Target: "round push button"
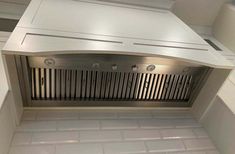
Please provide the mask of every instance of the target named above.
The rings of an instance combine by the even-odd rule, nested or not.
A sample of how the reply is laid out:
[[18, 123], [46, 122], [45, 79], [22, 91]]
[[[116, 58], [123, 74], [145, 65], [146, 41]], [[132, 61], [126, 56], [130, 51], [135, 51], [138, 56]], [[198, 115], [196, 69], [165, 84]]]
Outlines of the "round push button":
[[112, 65], [112, 70], [117, 70], [118, 68], [119, 67], [115, 64]]
[[156, 67], [154, 66], [156, 65], [150, 65], [148, 66], [147, 67], [147, 71], [154, 71]]
[[132, 67], [132, 71], [137, 71], [138, 70], [138, 66], [134, 65]]
[[55, 64], [55, 60], [50, 58], [48, 58], [44, 60], [44, 64], [48, 66], [54, 66]]

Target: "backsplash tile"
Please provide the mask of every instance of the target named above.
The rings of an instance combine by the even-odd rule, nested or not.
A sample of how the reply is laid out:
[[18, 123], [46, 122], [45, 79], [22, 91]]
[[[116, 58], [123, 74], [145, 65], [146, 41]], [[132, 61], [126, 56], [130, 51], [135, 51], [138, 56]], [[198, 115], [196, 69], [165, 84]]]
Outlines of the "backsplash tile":
[[185, 150], [185, 149], [184, 145], [181, 140], [160, 140], [156, 141], [150, 141], [146, 142], [147, 147], [149, 152], [164, 152], [177, 151], [181, 151]]
[[56, 145], [56, 154], [103, 154], [103, 149], [101, 144], [62, 144], [60, 145]]
[[96, 120], [101, 119], [117, 119], [118, 116], [116, 112], [104, 112], [98, 111], [100, 112], [96, 111], [90, 111], [88, 112], [82, 111], [78, 114], [80, 115], [80, 119], [92, 119]]
[[32, 136], [32, 144], [48, 144], [65, 143], [77, 143], [79, 141], [78, 132], [74, 132], [68, 131], [66, 132], [42, 132], [34, 133]]
[[64, 119], [68, 120], [79, 119], [79, 112], [73, 111], [53, 111], [47, 110], [49, 111], [42, 111], [37, 113], [37, 120], [66, 120]]
[[19, 125], [16, 129], [16, 131], [22, 132], [33, 131], [31, 132], [40, 131], [56, 131], [56, 121], [22, 121], [20, 127]]
[[98, 130], [100, 127], [99, 121], [95, 120], [65, 120], [63, 121], [58, 121], [57, 124], [58, 130], [62, 131], [66, 131], [81, 130]]
[[206, 138], [204, 140], [204, 138], [202, 139], [191, 139], [185, 140], [183, 141], [185, 145], [187, 150], [204, 150], [211, 149], [215, 149], [215, 146], [213, 144], [210, 139]]
[[9, 152], [9, 154], [55, 154], [55, 146], [53, 145], [41, 145], [37, 146], [16, 146], [11, 148]]
[[208, 138], [208, 134], [207, 133], [204, 129], [205, 128], [196, 128], [194, 129], [193, 130], [193, 131], [198, 138]]
[[13, 145], [26, 145], [31, 143], [32, 133], [28, 132], [26, 133], [18, 132], [20, 133], [15, 133], [13, 137], [12, 144]]
[[159, 130], [126, 130], [124, 131], [123, 132], [124, 140], [152, 140], [161, 139], [161, 136]]
[[125, 110], [109, 111], [88, 111], [84, 110], [80, 111], [61, 111], [61, 110], [50, 112], [49, 110], [31, 111], [27, 110], [23, 116], [21, 124], [17, 128], [12, 143], [9, 154], [92, 154], [119, 154], [123, 153], [130, 154], [199, 154], [220, 154], [218, 152], [205, 131], [197, 121], [193, 119], [189, 112], [183, 111], [172, 112], [168, 113], [160, 111], [129, 111]]
[[143, 120], [139, 120], [140, 127], [144, 129], [148, 129], [159, 128], [174, 128], [175, 126], [173, 122], [171, 121], [173, 120], [167, 119], [147, 119]]
[[190, 129], [164, 129], [160, 131], [161, 134], [164, 139], [173, 139], [188, 138], [195, 138], [195, 136], [194, 132]]
[[101, 128], [104, 129], [134, 129], [138, 128], [138, 125], [137, 120], [101, 120]]
[[124, 142], [120, 143], [110, 143], [104, 144], [104, 154], [119, 154], [124, 153], [122, 154], [127, 153], [127, 154], [134, 153], [145, 153], [146, 151], [145, 145], [144, 142]]
[[116, 141], [120, 141], [122, 140], [122, 136], [120, 131], [113, 131], [107, 130], [109, 131], [81, 131], [80, 134], [80, 142], [107, 142]]

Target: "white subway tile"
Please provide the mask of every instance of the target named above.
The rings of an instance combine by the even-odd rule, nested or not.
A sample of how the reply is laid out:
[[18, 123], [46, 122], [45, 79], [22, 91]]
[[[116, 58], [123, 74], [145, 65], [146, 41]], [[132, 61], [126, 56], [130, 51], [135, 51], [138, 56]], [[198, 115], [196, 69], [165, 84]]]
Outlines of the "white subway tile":
[[53, 145], [48, 145], [44, 146], [31, 146], [30, 149], [31, 153], [29, 154], [55, 154], [55, 146]]
[[204, 128], [197, 128], [193, 129], [194, 132], [197, 137], [201, 138], [206, 137], [204, 138], [208, 138], [208, 135]]
[[42, 132], [38, 133], [34, 133], [32, 137], [32, 144], [47, 144], [64, 143], [75, 143], [79, 141], [78, 138], [78, 132]]
[[123, 142], [121, 143], [110, 143], [104, 144], [104, 154], [125, 154], [123, 153], [129, 154], [134, 153], [132, 154], [136, 153], [134, 154], [141, 153], [145, 153], [146, 151], [146, 150], [145, 146], [143, 142]]
[[157, 140], [155, 141], [147, 141], [146, 144], [149, 151], [150, 152], [168, 152], [177, 151], [181, 151], [185, 150], [184, 146], [182, 142], [183, 141], [177, 140]]
[[121, 132], [119, 131], [80, 131], [80, 142], [102, 142], [117, 141], [121, 141], [122, 139]]
[[37, 115], [37, 119], [40, 120], [62, 120], [69, 119], [73, 120], [74, 119], [78, 119], [79, 117], [79, 113], [76, 111], [39, 111]]
[[211, 151], [206, 151], [206, 153], [204, 154], [220, 154], [219, 151], [215, 150], [209, 150]]
[[203, 139], [192, 139], [184, 140], [184, 144], [185, 144], [187, 150], [202, 150], [211, 149], [215, 149], [215, 148], [213, 144], [210, 140], [211, 139], [205, 138], [201, 138]]
[[163, 138], [166, 139], [173, 139], [188, 138], [195, 138], [195, 135], [191, 129], [164, 129], [160, 130], [160, 132]]
[[101, 112], [93, 111], [94, 112], [90, 111], [88, 112], [80, 112], [80, 119], [95, 119], [93, 120], [102, 119], [117, 119], [117, 113], [115, 112], [109, 112], [105, 111], [103, 112], [99, 111]]
[[185, 119], [188, 118], [192, 118], [192, 116], [191, 112], [187, 111], [169, 111], [165, 112], [157, 111], [152, 111], [152, 114], [154, 118], [173, 119], [178, 118], [176, 119], [181, 118]]
[[53, 145], [41, 145], [39, 146], [14, 146], [10, 149], [9, 154], [55, 154], [55, 146]]
[[28, 120], [35, 120], [36, 118], [37, 112], [35, 111], [24, 111], [23, 114], [22, 119], [23, 121]]
[[173, 124], [172, 120], [168, 119], [146, 119], [144, 120], [139, 120], [140, 127], [143, 128], [147, 129], [158, 128], [174, 128], [174, 122]]
[[138, 128], [138, 124], [136, 120], [102, 120], [101, 123], [101, 128], [104, 129], [133, 129]]
[[118, 154], [122, 153], [155, 154], [219, 154], [209, 139], [207, 134], [197, 121], [192, 118], [190, 112], [164, 112], [152, 111], [148, 112], [142, 111], [90, 111], [52, 111], [54, 112], [48, 111], [35, 111], [25, 112], [24, 115], [23, 120], [16, 130], [16, 133], [12, 141], [12, 146], [9, 154], [94, 154]]
[[31, 132], [38, 131], [55, 131], [56, 129], [56, 122], [54, 121], [22, 121], [20, 125], [21, 126], [19, 126], [15, 129], [18, 131], [26, 132], [27, 131], [33, 131]]
[[31, 143], [32, 133], [15, 133], [12, 140], [12, 145], [26, 145]]
[[12, 146], [9, 150], [9, 154], [30, 154], [30, 149], [29, 148], [31, 147], [21, 146]]
[[61, 144], [56, 146], [56, 154], [103, 154], [103, 152], [102, 145], [98, 144]]
[[159, 134], [159, 130], [125, 130], [127, 131], [123, 131], [123, 135], [125, 140], [149, 140], [160, 139], [161, 137], [160, 132]]
[[204, 151], [181, 151], [179, 152], [170, 152], [166, 154], [206, 154], [206, 152]]
[[151, 112], [146, 112], [136, 111], [132, 111], [126, 112], [128, 111], [124, 112], [124, 111], [122, 112], [118, 112], [118, 115], [120, 119], [141, 119], [152, 118]]
[[99, 121], [95, 120], [64, 120], [62, 121], [58, 121], [57, 126], [59, 131], [60, 130], [64, 130], [62, 131], [68, 130], [66, 131], [79, 130], [98, 130], [100, 126], [99, 125]]
[[192, 119], [176, 119], [172, 121], [177, 128], [188, 128], [201, 127], [201, 126], [196, 120]]

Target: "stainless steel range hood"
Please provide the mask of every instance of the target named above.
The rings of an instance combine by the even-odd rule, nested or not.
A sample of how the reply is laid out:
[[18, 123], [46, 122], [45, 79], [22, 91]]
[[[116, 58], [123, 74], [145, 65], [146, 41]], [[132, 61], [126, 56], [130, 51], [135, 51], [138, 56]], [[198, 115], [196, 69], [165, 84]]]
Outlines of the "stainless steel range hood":
[[[71, 0], [33, 0], [18, 24], [3, 50], [9, 73], [9, 77], [12, 83], [12, 90], [16, 99], [23, 102], [25, 106], [141, 106], [188, 107], [195, 103], [199, 105], [203, 101], [211, 101], [231, 70], [233, 66], [173, 14], [166, 10], [144, 8], [104, 2]], [[210, 92], [206, 96], [204, 92]], [[217, 76], [217, 80], [212, 77]]]

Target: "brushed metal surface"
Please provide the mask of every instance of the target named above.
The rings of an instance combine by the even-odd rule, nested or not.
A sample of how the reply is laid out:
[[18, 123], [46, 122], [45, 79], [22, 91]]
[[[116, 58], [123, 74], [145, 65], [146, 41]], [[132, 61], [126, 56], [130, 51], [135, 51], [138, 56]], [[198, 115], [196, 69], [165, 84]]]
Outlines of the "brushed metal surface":
[[[50, 106], [55, 106], [51, 104], [56, 104], [59, 106], [65, 103], [71, 104], [72, 107], [77, 103], [78, 106], [87, 104], [79, 102], [97, 102], [98, 105], [118, 106], [117, 102], [129, 102], [125, 104], [121, 103], [119, 105], [120, 106], [130, 104], [132, 103], [138, 106], [146, 105], [137, 102], [152, 102], [148, 104], [152, 106], [154, 101], [157, 106], [169, 106], [171, 101], [173, 107], [175, 102], [181, 106], [190, 106], [191, 104], [190, 100], [196, 93], [194, 92], [195, 87], [199, 87], [201, 79], [204, 75], [203, 73], [208, 70], [208, 68], [179, 61], [154, 57], [127, 56], [115, 55], [65, 55], [61, 56], [35, 57], [30, 57], [20, 56], [23, 58], [18, 58], [18, 68], [27, 67], [28, 72], [24, 72], [24, 76], [28, 74], [29, 81], [23, 81], [29, 84], [21, 85], [22, 89], [30, 89], [30, 93], [24, 92], [31, 97], [32, 106], [42, 106], [35, 103], [46, 102]], [[154, 70], [149, 71], [147, 68], [152, 65], [156, 66]], [[20, 66], [22, 60], [27, 61], [28, 65]], [[48, 60], [53, 61], [53, 65], [49, 65], [44, 62]], [[133, 66], [137, 66], [139, 70], [132, 70]], [[97, 63], [100, 67], [92, 67]], [[117, 66], [117, 69], [113, 69], [113, 65]], [[87, 103], [88, 106], [95, 103]], [[101, 104], [98, 102], [106, 102]]]

